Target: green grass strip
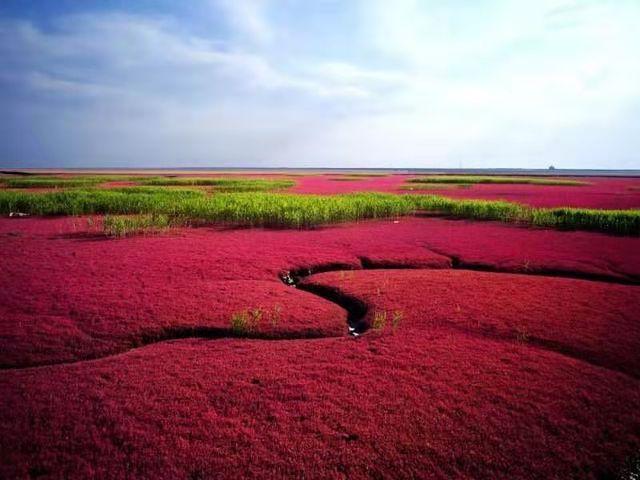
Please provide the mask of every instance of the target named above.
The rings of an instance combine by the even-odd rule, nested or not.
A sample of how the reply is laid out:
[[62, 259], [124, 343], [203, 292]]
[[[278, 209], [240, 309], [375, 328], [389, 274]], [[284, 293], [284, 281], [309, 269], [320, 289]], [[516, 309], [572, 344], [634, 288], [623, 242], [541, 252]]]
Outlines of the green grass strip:
[[[205, 190], [194, 188], [172, 188], [148, 186], [128, 186], [124, 187], [111, 188], [107, 191], [130, 195], [137, 194], [141, 194], [165, 196], [170, 196], [174, 198], [183, 198], [201, 197], [205, 196]], [[100, 191], [92, 189], [91, 191]]]
[[216, 191], [235, 192], [245, 192], [275, 190], [292, 187], [296, 183], [291, 180], [273, 180], [254, 178], [217, 178], [195, 177], [151, 177], [139, 181], [140, 184], [154, 186], [209, 186], [214, 187]]
[[107, 175], [81, 175], [68, 177], [54, 176], [34, 176], [13, 178], [7, 177], [0, 178], [0, 183], [9, 188], [86, 188], [96, 186], [102, 183], [116, 181], [132, 181], [143, 186], [212, 186], [216, 191], [227, 192], [266, 191], [288, 188], [296, 184], [291, 180], [275, 180], [255, 178], [218, 178], [196, 177], [165, 177], [157, 176], [151, 177]]
[[103, 230], [108, 236], [121, 237], [129, 236], [141, 233], [147, 233], [161, 231], [173, 226], [177, 226], [168, 215], [164, 214], [155, 214], [129, 215], [105, 215], [103, 222]]
[[627, 235], [640, 235], [640, 210], [605, 210], [562, 208], [534, 208], [510, 202], [454, 199], [433, 195], [399, 195], [376, 193], [362, 193], [329, 196], [258, 192], [224, 193], [208, 196], [197, 193], [171, 189], [129, 192], [95, 189], [40, 193], [0, 191], [0, 213], [21, 212], [36, 215], [81, 215], [100, 214], [123, 215], [145, 214], [168, 215], [174, 224], [225, 223], [239, 225], [287, 228], [307, 228], [334, 223], [409, 215], [417, 211], [440, 213], [457, 218], [522, 223], [536, 226], [578, 230], [588, 230]]
[[440, 183], [412, 183], [410, 184], [402, 185], [398, 188], [401, 190], [413, 191], [420, 190], [431, 190], [435, 189], [439, 190], [450, 189], [454, 189], [467, 188], [471, 187], [471, 184]]
[[53, 176], [41, 176], [35, 175], [24, 177], [4, 177], [0, 178], [0, 183], [10, 188], [84, 188], [94, 186], [102, 183], [114, 181], [136, 181], [142, 177], [138, 177], [115, 175], [97, 175], [93, 176], [87, 175], [83, 175], [67, 177]]
[[435, 211], [444, 213], [457, 218], [522, 223], [542, 227], [548, 227], [569, 230], [582, 230], [595, 231], [625, 235], [640, 235], [640, 210], [610, 210], [571, 208], [536, 208], [511, 202], [487, 200], [470, 200], [454, 199], [432, 195], [413, 195], [415, 206], [423, 211]]

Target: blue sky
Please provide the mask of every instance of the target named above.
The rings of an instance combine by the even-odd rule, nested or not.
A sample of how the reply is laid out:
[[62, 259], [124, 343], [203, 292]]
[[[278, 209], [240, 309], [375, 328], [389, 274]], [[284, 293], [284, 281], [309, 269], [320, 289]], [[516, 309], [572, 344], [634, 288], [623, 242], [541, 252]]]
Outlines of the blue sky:
[[479, 167], [640, 168], [640, 3], [636, 0], [482, 0], [472, 1], [384, 0], [220, 0], [168, 1], [2, 0], [0, 6], [0, 167], [181, 167], [192, 166], [389, 167]]

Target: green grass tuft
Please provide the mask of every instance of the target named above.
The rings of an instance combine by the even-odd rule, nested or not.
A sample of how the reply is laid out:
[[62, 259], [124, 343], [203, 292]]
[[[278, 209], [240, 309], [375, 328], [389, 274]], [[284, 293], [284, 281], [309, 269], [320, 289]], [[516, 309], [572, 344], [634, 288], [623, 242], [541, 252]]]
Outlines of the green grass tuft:
[[152, 213], [154, 214], [134, 215], [105, 215], [103, 222], [103, 230], [109, 236], [121, 238], [142, 233], [157, 232], [168, 229], [172, 224], [171, 218], [167, 214], [162, 214]]
[[259, 333], [263, 320], [270, 317], [275, 327], [279, 321], [280, 307], [278, 304], [277, 309], [278, 320], [274, 321], [270, 311], [259, 307], [247, 309], [233, 313], [230, 320], [231, 331], [238, 336], [246, 336]]
[[387, 312], [384, 310], [376, 310], [373, 315], [372, 326], [373, 330], [381, 330], [385, 328], [387, 321]]

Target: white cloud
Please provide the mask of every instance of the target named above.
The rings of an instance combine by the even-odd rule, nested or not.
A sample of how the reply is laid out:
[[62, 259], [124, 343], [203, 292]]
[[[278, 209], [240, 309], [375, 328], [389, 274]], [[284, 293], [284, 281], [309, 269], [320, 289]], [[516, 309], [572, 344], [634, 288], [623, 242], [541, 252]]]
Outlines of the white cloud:
[[[640, 125], [640, 40], [636, 25], [640, 24], [640, 6], [631, 1], [604, 3], [581, 1], [506, 2], [497, 0], [448, 3], [411, 0], [358, 0], [357, 25], [349, 32], [357, 49], [325, 48], [325, 38], [316, 33], [305, 36], [304, 22], [313, 22], [315, 17], [284, 15], [295, 2], [216, 0], [233, 32], [227, 36], [195, 34], [173, 17], [99, 13], [54, 17], [46, 30], [19, 20], [0, 22], [0, 84], [26, 93], [6, 99], [5, 114], [32, 129], [55, 158], [92, 158], [103, 163], [145, 160], [148, 165], [183, 161], [187, 164], [264, 164], [370, 166], [518, 166], [612, 166], [629, 164], [640, 149], [640, 134], [627, 124]], [[596, 139], [610, 143], [617, 156], [610, 159], [602, 145], [587, 146]], [[333, 25], [323, 25], [325, 35], [331, 35]], [[15, 145], [11, 151], [28, 150], [25, 145]], [[292, 21], [300, 23], [295, 30], [288, 29]], [[576, 140], [584, 132], [584, 144]]]
[[[268, 58], [259, 54], [220, 48], [217, 43], [197, 37], [180, 35], [169, 22], [122, 15], [99, 16], [84, 15], [66, 18], [58, 23], [56, 33], [44, 33], [27, 24], [5, 24], [0, 31], [0, 39], [7, 39], [6, 57], [31, 59], [28, 66], [48, 69], [49, 73], [24, 71], [27, 84], [37, 88], [71, 94], [89, 91], [98, 94], [101, 83], [104, 92], [112, 92], [115, 84], [130, 92], [148, 93], [150, 86], [158, 82], [152, 79], [153, 74], [170, 76], [171, 86], [197, 88], [205, 95], [218, 93], [223, 90], [235, 91], [240, 88], [269, 91], [278, 90], [297, 91], [322, 97], [364, 97], [369, 93], [355, 81], [341, 82], [309, 70], [302, 74], [289, 73], [273, 65]], [[180, 88], [167, 88], [162, 93], [171, 97], [181, 97]], [[91, 68], [79, 66], [87, 59], [91, 59]]]
[[215, 5], [221, 7], [237, 31], [254, 42], [259, 43], [268, 43], [274, 39], [274, 32], [265, 17], [268, 0], [214, 0]]

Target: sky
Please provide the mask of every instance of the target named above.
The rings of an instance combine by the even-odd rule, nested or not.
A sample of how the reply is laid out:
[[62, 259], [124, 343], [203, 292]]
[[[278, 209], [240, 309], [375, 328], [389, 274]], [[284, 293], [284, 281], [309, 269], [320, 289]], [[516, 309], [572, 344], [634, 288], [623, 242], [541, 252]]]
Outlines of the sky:
[[517, 168], [640, 169], [640, 0], [193, 0], [185, 3], [168, 0], [0, 0], [0, 167], [148, 167]]

